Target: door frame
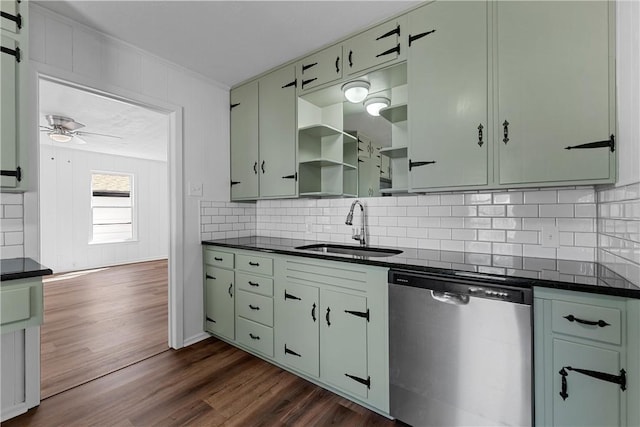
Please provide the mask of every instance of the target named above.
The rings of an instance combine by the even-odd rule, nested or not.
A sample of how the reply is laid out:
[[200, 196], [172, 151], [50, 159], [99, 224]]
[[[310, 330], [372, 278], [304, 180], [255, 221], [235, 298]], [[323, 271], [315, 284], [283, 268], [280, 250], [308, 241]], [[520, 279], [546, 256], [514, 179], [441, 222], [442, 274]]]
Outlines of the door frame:
[[25, 256], [41, 260], [40, 236], [39, 183], [40, 166], [39, 121], [39, 80], [43, 79], [152, 110], [168, 116], [169, 122], [167, 164], [168, 172], [169, 226], [168, 295], [168, 345], [175, 350], [184, 346], [184, 284], [184, 218], [183, 179], [183, 110], [181, 106], [129, 91], [66, 71], [30, 60], [29, 83], [29, 116], [27, 134], [28, 141], [32, 141], [19, 157], [27, 160], [31, 167], [26, 168], [27, 189], [24, 194]]

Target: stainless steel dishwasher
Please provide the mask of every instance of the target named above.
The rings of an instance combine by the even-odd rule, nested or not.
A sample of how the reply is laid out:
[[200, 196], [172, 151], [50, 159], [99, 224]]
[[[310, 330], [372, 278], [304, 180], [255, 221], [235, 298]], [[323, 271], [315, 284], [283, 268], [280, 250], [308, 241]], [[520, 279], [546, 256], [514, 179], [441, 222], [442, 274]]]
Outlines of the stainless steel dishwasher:
[[392, 416], [413, 426], [531, 426], [533, 421], [532, 398], [532, 292], [530, 286], [507, 286], [477, 278], [471, 273], [464, 277], [440, 277], [423, 273], [391, 270], [389, 275], [390, 333], [390, 407]]

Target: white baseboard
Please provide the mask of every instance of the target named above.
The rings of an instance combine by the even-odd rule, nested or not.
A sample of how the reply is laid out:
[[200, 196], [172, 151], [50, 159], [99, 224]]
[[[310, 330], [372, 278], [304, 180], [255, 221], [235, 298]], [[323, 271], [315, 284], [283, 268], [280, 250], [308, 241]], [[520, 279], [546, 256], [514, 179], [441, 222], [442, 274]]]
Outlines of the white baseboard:
[[183, 347], [186, 347], [192, 345], [196, 343], [204, 340], [212, 336], [205, 332], [202, 332], [183, 341]]
[[22, 414], [27, 412], [29, 406], [24, 402], [23, 402], [8, 408], [3, 408], [0, 412], [0, 422], [3, 422]]

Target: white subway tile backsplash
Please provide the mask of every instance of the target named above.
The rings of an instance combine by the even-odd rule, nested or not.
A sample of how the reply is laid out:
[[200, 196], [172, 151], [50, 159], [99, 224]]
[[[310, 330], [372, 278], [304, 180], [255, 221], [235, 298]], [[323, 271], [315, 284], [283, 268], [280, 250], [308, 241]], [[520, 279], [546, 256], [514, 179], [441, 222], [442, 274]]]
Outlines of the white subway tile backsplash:
[[502, 242], [506, 242], [506, 232], [502, 230], [478, 230], [478, 234], [477, 236], [479, 241]]
[[562, 217], [574, 217], [574, 204], [555, 204], [551, 205], [545, 204], [541, 204], [539, 207], [539, 216], [548, 218], [549, 217], [555, 218]]
[[506, 211], [505, 206], [501, 205], [482, 205], [478, 207], [478, 216], [502, 217], [506, 215]]
[[451, 211], [451, 215], [455, 217], [468, 217], [477, 216], [478, 214], [478, 207], [476, 206], [452, 206]]
[[492, 228], [497, 229], [519, 230], [522, 229], [522, 218], [492, 218]]
[[490, 204], [491, 204], [492, 200], [492, 193], [480, 193], [478, 194], [465, 194], [464, 196], [466, 205]]
[[518, 204], [522, 204], [524, 200], [524, 196], [522, 192], [507, 192], [503, 193], [493, 193], [493, 204], [506, 204], [511, 205]]
[[558, 203], [595, 203], [595, 191], [591, 188], [586, 189], [560, 190], [558, 192]]
[[506, 236], [507, 242], [513, 243], [532, 244], [537, 245], [539, 241], [539, 232], [535, 231], [507, 231]]
[[539, 207], [536, 203], [532, 205], [507, 205], [506, 210], [506, 215], [509, 217], [538, 217], [539, 211]]
[[557, 191], [547, 191], [530, 191], [524, 192], [524, 204], [552, 204], [557, 203]]
[[21, 205], [5, 205], [4, 208], [4, 212], [3, 217], [6, 218], [17, 218], [21, 220], [22, 220], [23, 216], [23, 206]]
[[433, 217], [435, 216], [440, 217], [451, 216], [451, 206], [431, 206], [433, 207], [429, 207], [428, 212], [429, 216]]

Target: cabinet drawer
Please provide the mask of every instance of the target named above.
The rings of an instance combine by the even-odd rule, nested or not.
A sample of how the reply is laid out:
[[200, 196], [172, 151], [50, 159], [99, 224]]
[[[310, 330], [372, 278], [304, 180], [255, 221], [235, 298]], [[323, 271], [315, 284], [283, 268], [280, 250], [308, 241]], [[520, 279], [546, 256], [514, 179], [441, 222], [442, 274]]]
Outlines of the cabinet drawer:
[[268, 356], [273, 357], [273, 329], [269, 327], [238, 317], [237, 320], [237, 331], [236, 338], [238, 342]]
[[28, 319], [31, 317], [31, 288], [29, 287], [5, 290], [0, 293], [1, 297], [0, 306], [0, 324], [3, 325]]
[[234, 254], [232, 253], [213, 250], [206, 249], [205, 252], [205, 263], [207, 264], [230, 269], [234, 268]]
[[245, 290], [259, 294], [267, 296], [273, 296], [273, 279], [249, 274], [245, 273], [238, 272], [236, 275], [236, 284], [239, 289]]
[[272, 298], [243, 291], [239, 291], [237, 295], [236, 309], [238, 315], [250, 320], [269, 326], [273, 326], [273, 302]]
[[621, 344], [621, 310], [614, 308], [560, 301], [552, 301], [552, 331], [565, 334], [614, 344]]
[[269, 258], [256, 256], [239, 254], [237, 257], [237, 269], [254, 273], [266, 275], [273, 275], [273, 259]]

